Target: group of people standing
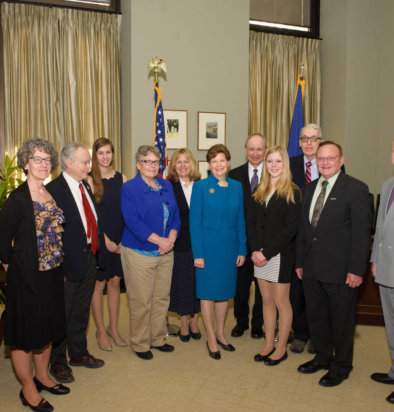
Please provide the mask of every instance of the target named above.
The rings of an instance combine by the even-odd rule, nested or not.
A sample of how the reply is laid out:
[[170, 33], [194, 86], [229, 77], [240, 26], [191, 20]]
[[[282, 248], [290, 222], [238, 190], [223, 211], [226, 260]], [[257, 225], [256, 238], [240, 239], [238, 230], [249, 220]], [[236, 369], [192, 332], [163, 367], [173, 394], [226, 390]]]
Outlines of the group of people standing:
[[[279, 146], [267, 148], [267, 141], [261, 133], [248, 136], [245, 145], [247, 163], [229, 172], [230, 154], [226, 146], [217, 143], [205, 155], [211, 172], [208, 178], [200, 179], [195, 159], [189, 149], [179, 149], [173, 154], [169, 168], [169, 181], [158, 177], [161, 155], [156, 147], [144, 145], [136, 153], [137, 176], [130, 180], [112, 168], [114, 149], [109, 139], [100, 138], [93, 144], [91, 172], [89, 151], [80, 143], [69, 143], [61, 151], [62, 174], [45, 186], [44, 182], [57, 165], [57, 154], [51, 144], [41, 139], [28, 140], [18, 151], [18, 164], [27, 174], [26, 182], [11, 194], [0, 215], [0, 259], [8, 271], [5, 341], [10, 346], [14, 368], [22, 384], [20, 395], [23, 404], [36, 411], [50, 411], [54, 408], [38, 393], [44, 390], [57, 395], [67, 394], [71, 390], [62, 384], [74, 381], [71, 366], [102, 367], [105, 362], [88, 353], [86, 335], [90, 306], [97, 328], [96, 336], [100, 350], [111, 351], [113, 342], [122, 348], [127, 344], [118, 331], [119, 281], [123, 275], [129, 302], [131, 348], [140, 359], [153, 359], [152, 349], [171, 353], [175, 347], [166, 342], [166, 317], [168, 309], [179, 313], [181, 323], [180, 340], [201, 339], [197, 316], [201, 312], [207, 336], [206, 344], [209, 357], [220, 360], [220, 350], [236, 351], [223, 332], [229, 300], [234, 298], [234, 312], [237, 323], [230, 335], [240, 337], [249, 326], [249, 291], [252, 280], [256, 282], [251, 337], [261, 338], [265, 328], [265, 344], [254, 360], [273, 367], [288, 358], [287, 345], [292, 325], [296, 336], [292, 352], [301, 352], [310, 337], [316, 357], [297, 368], [300, 373], [314, 373], [322, 369], [329, 369], [319, 382], [322, 386], [336, 386], [347, 378], [352, 368], [353, 343], [357, 289], [365, 272], [369, 249], [371, 220], [367, 185], [343, 173], [343, 149], [332, 141], [323, 141], [320, 128], [310, 123], [300, 131], [300, 145], [304, 155], [290, 159], [285, 149]], [[103, 316], [103, 290], [107, 288], [109, 327], [105, 327]], [[275, 332], [279, 321], [279, 339], [275, 346]]]

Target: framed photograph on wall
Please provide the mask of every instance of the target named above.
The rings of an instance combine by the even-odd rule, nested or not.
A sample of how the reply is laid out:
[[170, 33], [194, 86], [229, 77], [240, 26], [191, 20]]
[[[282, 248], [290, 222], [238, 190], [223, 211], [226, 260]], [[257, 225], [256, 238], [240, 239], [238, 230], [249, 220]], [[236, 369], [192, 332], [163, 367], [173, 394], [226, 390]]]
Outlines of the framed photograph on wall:
[[206, 112], [198, 112], [198, 150], [208, 150], [212, 145], [217, 144], [225, 144], [226, 124], [226, 113]]
[[164, 121], [165, 125], [166, 139], [167, 149], [178, 149], [187, 147], [187, 118], [188, 114], [187, 110], [176, 110], [164, 109]]
[[204, 179], [208, 177], [210, 173], [209, 164], [207, 161], [198, 161], [198, 169], [201, 174], [201, 179]]

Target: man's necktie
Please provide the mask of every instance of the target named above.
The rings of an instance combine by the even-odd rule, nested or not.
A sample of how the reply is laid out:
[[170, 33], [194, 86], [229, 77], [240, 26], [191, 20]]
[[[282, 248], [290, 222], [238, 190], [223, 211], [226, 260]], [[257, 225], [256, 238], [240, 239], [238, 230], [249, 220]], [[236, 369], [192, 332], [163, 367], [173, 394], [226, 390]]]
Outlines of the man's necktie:
[[386, 214], [388, 213], [391, 206], [394, 201], [394, 186], [390, 196], [388, 203], [387, 209], [386, 210]]
[[309, 184], [311, 181], [311, 167], [312, 163], [313, 162], [309, 161], [306, 163], [305, 178], [305, 184]]
[[89, 202], [86, 196], [84, 188], [80, 182], [79, 186], [82, 195], [83, 207], [86, 219], [87, 225], [87, 237], [91, 239], [91, 251], [93, 255], [97, 255], [96, 254], [98, 247], [98, 234], [97, 223]]
[[326, 187], [328, 183], [328, 181], [324, 180], [321, 185], [322, 186], [321, 191], [317, 198], [314, 208], [311, 221], [311, 226], [315, 229], [317, 225], [321, 215], [323, 208], [325, 195], [326, 191]]
[[258, 170], [256, 169], [254, 169], [253, 174], [251, 181], [251, 192], [253, 193], [258, 184], [258, 176], [257, 174]]

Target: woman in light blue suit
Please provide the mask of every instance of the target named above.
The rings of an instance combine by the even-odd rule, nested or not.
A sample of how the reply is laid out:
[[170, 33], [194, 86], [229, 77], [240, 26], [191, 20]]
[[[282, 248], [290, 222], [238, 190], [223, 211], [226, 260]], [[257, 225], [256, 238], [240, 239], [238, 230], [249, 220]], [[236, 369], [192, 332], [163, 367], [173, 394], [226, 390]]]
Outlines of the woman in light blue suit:
[[[234, 347], [229, 343], [224, 335], [224, 324], [229, 300], [235, 296], [236, 290], [237, 267], [242, 266], [245, 260], [246, 252], [246, 241], [242, 186], [239, 182], [225, 177], [229, 166], [230, 154], [226, 146], [219, 144], [211, 147], [208, 151], [206, 157], [212, 173], [207, 179], [195, 182], [191, 199], [190, 216], [190, 231], [193, 255], [196, 269], [196, 280], [197, 296], [201, 301], [201, 310], [208, 338], [207, 347], [210, 356], [215, 359], [220, 359], [219, 344], [224, 350], [235, 351]], [[214, 320], [216, 316], [216, 333], [214, 327]]]

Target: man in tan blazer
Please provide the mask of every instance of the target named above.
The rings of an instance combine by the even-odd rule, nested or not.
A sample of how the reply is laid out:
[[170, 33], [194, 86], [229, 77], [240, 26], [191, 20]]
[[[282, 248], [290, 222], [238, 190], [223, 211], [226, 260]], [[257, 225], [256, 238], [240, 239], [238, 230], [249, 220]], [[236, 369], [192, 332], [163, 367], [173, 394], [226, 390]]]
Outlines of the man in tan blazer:
[[[371, 260], [372, 264], [371, 267], [372, 273], [375, 278], [375, 282], [379, 284], [380, 293], [387, 336], [390, 349], [391, 360], [394, 362], [394, 177], [390, 177], [382, 186], [380, 204], [378, 214], [377, 224]], [[373, 373], [370, 378], [380, 383], [390, 384], [394, 384], [394, 363], [388, 373]], [[389, 403], [394, 403], [394, 391], [386, 398]], [[392, 150], [391, 161], [394, 166], [394, 142], [392, 142]]]

